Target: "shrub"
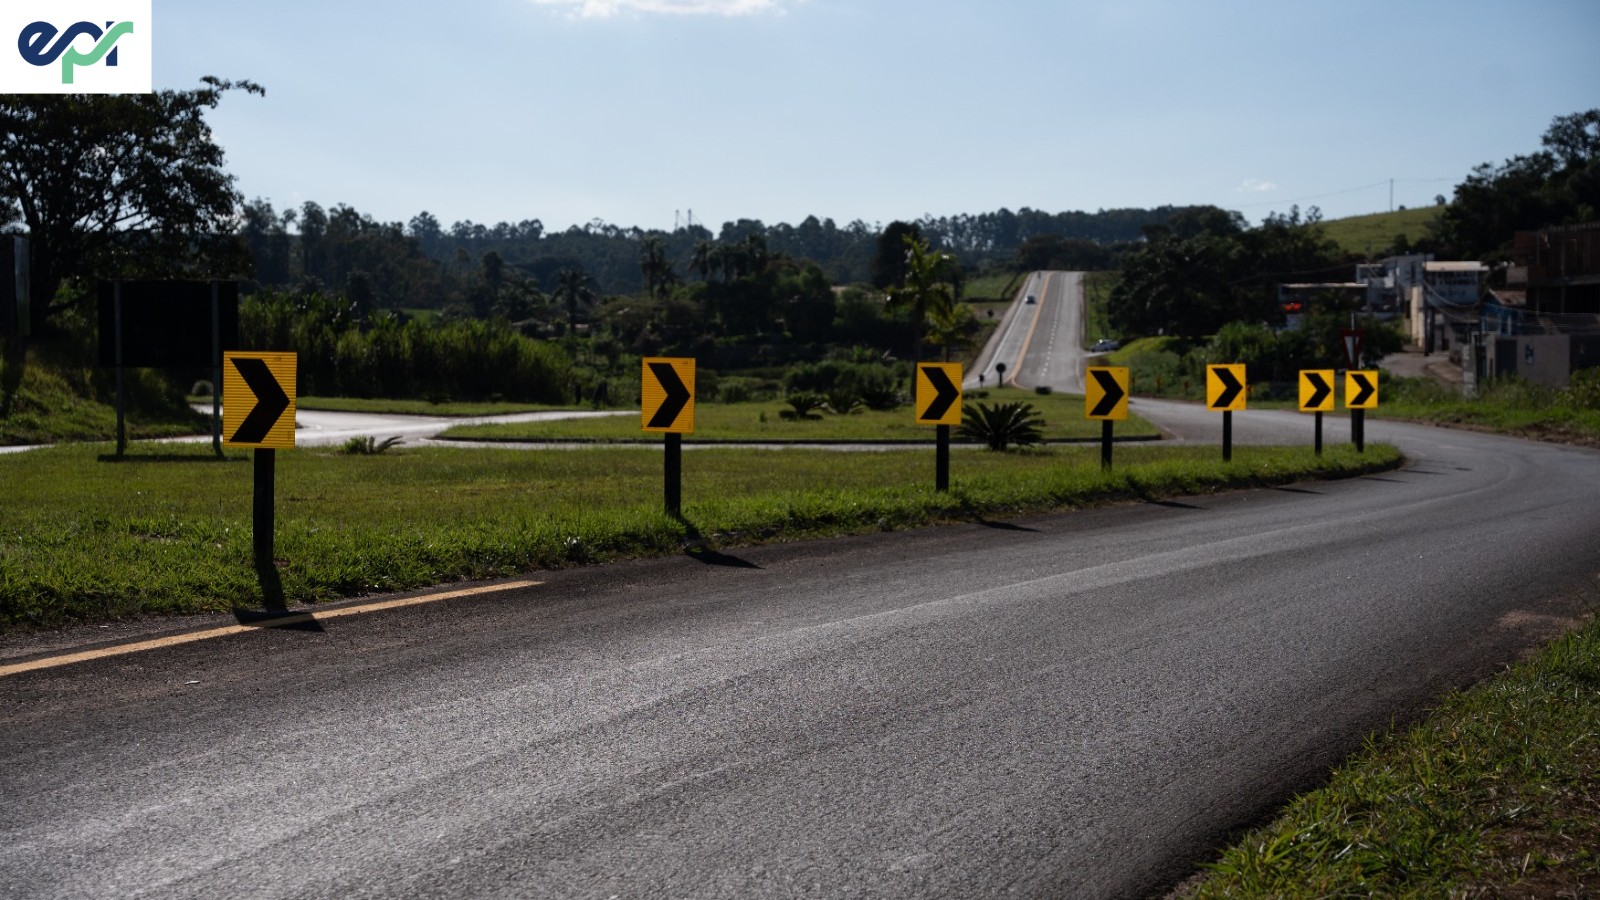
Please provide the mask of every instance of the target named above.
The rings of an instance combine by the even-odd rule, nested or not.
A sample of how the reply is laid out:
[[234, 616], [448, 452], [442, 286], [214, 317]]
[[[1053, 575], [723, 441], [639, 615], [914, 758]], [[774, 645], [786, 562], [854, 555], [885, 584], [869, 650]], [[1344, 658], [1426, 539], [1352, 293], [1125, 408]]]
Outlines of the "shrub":
[[404, 438], [397, 436], [392, 436], [379, 443], [374, 436], [357, 436], [349, 439], [342, 445], [341, 452], [352, 455], [379, 455], [402, 443]]
[[812, 420], [821, 418], [817, 411], [826, 407], [828, 402], [827, 398], [823, 395], [815, 392], [805, 391], [798, 391], [785, 398], [791, 409], [779, 411], [780, 417], [789, 420]]
[[997, 404], [977, 403], [971, 415], [960, 428], [960, 434], [984, 441], [991, 451], [1005, 451], [1010, 445], [1025, 446], [1041, 443], [1043, 439], [1042, 427], [1045, 423], [1035, 408], [1030, 404], [1022, 402]]
[[1600, 368], [1591, 368], [1577, 371], [1572, 374], [1568, 394], [1569, 401], [1574, 408], [1581, 409], [1600, 410]]

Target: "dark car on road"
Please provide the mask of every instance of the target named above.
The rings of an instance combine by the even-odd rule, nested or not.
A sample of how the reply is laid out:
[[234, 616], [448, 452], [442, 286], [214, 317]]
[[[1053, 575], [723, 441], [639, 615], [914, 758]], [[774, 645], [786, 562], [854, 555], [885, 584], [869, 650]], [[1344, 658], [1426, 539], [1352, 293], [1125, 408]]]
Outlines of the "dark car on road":
[[1091, 352], [1100, 353], [1113, 351], [1120, 348], [1120, 342], [1109, 339], [1103, 339], [1096, 342], [1090, 349]]

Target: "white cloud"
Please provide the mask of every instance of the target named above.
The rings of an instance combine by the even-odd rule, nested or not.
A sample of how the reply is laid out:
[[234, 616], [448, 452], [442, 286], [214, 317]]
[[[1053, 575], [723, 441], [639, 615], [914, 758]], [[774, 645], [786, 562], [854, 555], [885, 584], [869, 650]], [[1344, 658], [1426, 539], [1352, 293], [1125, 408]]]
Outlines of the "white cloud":
[[680, 15], [708, 15], [730, 17], [771, 13], [782, 14], [792, 0], [529, 0], [536, 5], [564, 8], [573, 16], [585, 18], [610, 18], [621, 13]]
[[1245, 179], [1237, 190], [1241, 192], [1258, 193], [1278, 190], [1279, 186], [1273, 182], [1250, 178]]

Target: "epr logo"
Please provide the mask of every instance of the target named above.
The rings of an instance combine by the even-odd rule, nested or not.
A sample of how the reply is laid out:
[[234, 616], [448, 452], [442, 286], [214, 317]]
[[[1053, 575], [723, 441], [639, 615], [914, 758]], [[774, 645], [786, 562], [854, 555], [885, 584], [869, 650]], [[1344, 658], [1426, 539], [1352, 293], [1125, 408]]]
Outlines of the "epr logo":
[[[115, 44], [120, 37], [134, 32], [133, 22], [107, 22], [105, 32], [91, 22], [78, 22], [69, 26], [63, 34], [50, 22], [38, 21], [23, 28], [18, 40], [18, 51], [26, 62], [36, 66], [47, 66], [61, 58], [61, 84], [74, 85], [74, 67], [92, 65], [105, 58], [107, 66], [116, 66], [118, 62]], [[91, 36], [96, 42], [86, 54], [72, 45], [73, 39], [83, 35]], [[60, 38], [53, 45], [49, 42], [59, 34]]]
[[151, 91], [151, 0], [79, 0], [70, 3], [57, 0], [23, 0], [0, 5], [0, 39], [15, 35], [15, 55], [0, 49], [0, 93], [147, 93]]

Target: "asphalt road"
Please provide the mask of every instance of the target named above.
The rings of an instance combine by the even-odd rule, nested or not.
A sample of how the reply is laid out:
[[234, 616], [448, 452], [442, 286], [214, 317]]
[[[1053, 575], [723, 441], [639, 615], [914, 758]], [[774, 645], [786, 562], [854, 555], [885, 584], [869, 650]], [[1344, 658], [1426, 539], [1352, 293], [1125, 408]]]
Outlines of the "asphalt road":
[[[270, 629], [0, 678], [0, 897], [1052, 897], [1148, 895], [1183, 877], [1228, 834], [1319, 779], [1372, 729], [1419, 714], [1442, 691], [1484, 675], [1560, 627], [1598, 594], [1600, 453], [1460, 432], [1373, 423], [1368, 437], [1396, 441], [1414, 460], [1406, 470], [1369, 478], [954, 527], [730, 551], [542, 574], [543, 584], [287, 629]], [[1305, 425], [1292, 414], [1259, 414], [1265, 424]]]
[[[1030, 275], [984, 350], [979, 356], [976, 371], [968, 373], [963, 386], [967, 390], [995, 386], [1000, 376], [995, 364], [1005, 364], [1005, 383], [1026, 388], [1048, 386], [1055, 390], [1082, 394], [1084, 364], [1082, 308], [1083, 274], [1078, 272], [1035, 272]], [[1034, 304], [1026, 304], [1026, 296], [1036, 297]]]

